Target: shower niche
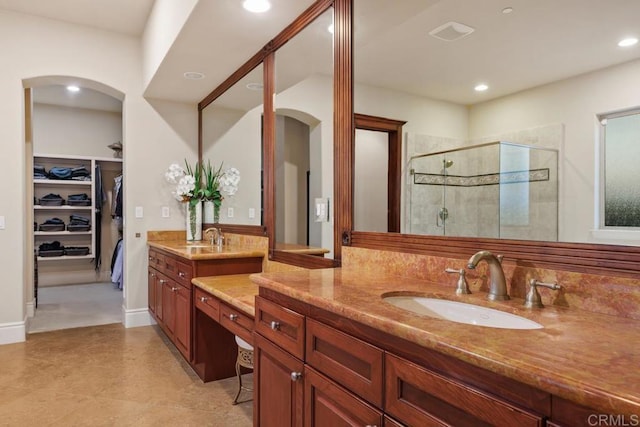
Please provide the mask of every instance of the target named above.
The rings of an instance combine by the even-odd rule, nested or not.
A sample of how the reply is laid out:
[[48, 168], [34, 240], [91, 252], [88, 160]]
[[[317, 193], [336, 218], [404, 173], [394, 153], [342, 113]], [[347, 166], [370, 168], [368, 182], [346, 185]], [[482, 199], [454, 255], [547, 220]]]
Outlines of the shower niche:
[[415, 234], [553, 241], [558, 241], [558, 154], [556, 150], [498, 141], [450, 150], [415, 155], [410, 158], [406, 170], [405, 232]]

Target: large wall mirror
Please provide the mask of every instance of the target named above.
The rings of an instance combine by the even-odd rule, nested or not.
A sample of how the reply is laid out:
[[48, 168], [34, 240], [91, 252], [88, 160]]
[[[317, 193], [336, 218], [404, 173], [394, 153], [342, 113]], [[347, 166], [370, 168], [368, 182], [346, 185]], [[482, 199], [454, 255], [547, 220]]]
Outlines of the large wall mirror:
[[[263, 65], [259, 64], [209, 104], [201, 110], [201, 123], [202, 159], [204, 166], [210, 162], [214, 169], [222, 166], [223, 170], [230, 167], [235, 167], [240, 171], [241, 179], [237, 193], [232, 196], [226, 196], [222, 203], [219, 223], [227, 226], [240, 224], [258, 226], [263, 225], [262, 174], [262, 128], [263, 106]], [[205, 218], [205, 223], [212, 224], [214, 220]]]
[[[354, 112], [406, 122], [402, 128], [400, 232], [410, 234], [569, 242], [584, 242], [639, 245], [640, 239], [629, 232], [622, 234], [632, 240], [613, 240], [594, 232], [598, 219], [599, 176], [599, 139], [601, 115], [640, 107], [640, 46], [618, 46], [619, 40], [640, 34], [637, 19], [640, 14], [640, 1], [629, 0], [603, 3], [581, 0], [498, 1], [454, 0], [405, 0], [399, 3], [382, 0], [353, 0]], [[357, 207], [353, 217], [360, 218], [358, 209], [380, 212], [387, 208], [370, 196], [371, 204]], [[637, 171], [628, 168], [622, 185], [638, 185]], [[354, 221], [354, 231], [385, 231], [361, 221]], [[366, 185], [358, 180], [368, 178], [355, 175], [354, 192]], [[639, 156], [637, 149], [626, 156]], [[382, 179], [381, 193], [387, 192]]]
[[275, 248], [275, 252], [286, 252], [333, 258], [333, 219], [331, 214], [333, 195], [333, 15], [333, 8], [328, 8], [301, 31], [275, 52]]

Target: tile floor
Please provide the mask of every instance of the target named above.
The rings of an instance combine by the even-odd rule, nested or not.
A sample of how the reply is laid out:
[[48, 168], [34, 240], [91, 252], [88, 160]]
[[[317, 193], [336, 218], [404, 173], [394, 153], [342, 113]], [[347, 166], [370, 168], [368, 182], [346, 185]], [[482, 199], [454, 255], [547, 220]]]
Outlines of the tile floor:
[[125, 329], [120, 323], [40, 333], [29, 335], [25, 343], [0, 345], [0, 426], [226, 426], [252, 426], [252, 401], [231, 406], [238, 382], [233, 378], [204, 384], [156, 326]]

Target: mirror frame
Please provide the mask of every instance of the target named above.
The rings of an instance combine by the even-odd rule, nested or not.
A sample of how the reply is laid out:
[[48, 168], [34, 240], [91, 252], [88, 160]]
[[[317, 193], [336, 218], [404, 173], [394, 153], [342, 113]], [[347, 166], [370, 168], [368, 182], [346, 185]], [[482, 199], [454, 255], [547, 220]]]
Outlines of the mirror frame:
[[[593, 274], [599, 274], [636, 278], [640, 272], [640, 247], [590, 243], [577, 243], [413, 235], [396, 233], [378, 233], [353, 230], [353, 151], [355, 135], [355, 124], [353, 106], [354, 87], [353, 58], [353, 0], [318, 0], [226, 80], [198, 104], [199, 116], [199, 160], [202, 156], [201, 111], [205, 107], [261, 62], [264, 66], [264, 113], [263, 148], [264, 161], [263, 180], [264, 222], [262, 226], [222, 226], [223, 230], [247, 234], [267, 235], [269, 239], [269, 259], [308, 268], [336, 267], [341, 264], [342, 246], [346, 246], [456, 258], [466, 258], [481, 248], [505, 255], [507, 260], [523, 266], [537, 267]], [[332, 5], [334, 9], [334, 225], [334, 260], [308, 255], [293, 254], [275, 250], [275, 163], [275, 114], [273, 106], [273, 95], [275, 91], [274, 52]]]

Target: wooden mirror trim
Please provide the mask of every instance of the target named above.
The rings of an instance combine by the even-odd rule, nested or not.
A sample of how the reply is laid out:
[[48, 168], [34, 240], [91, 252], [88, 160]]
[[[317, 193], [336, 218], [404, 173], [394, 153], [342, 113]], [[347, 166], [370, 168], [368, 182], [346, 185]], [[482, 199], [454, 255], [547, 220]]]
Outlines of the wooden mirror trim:
[[[387, 232], [400, 232], [401, 228], [401, 171], [402, 167], [401, 163], [402, 151], [402, 126], [407, 122], [380, 117], [354, 113], [354, 124], [356, 129], [368, 130], [388, 133], [388, 180], [387, 184], [388, 192], [388, 217]], [[353, 157], [355, 160], [355, 134], [352, 147]]]

